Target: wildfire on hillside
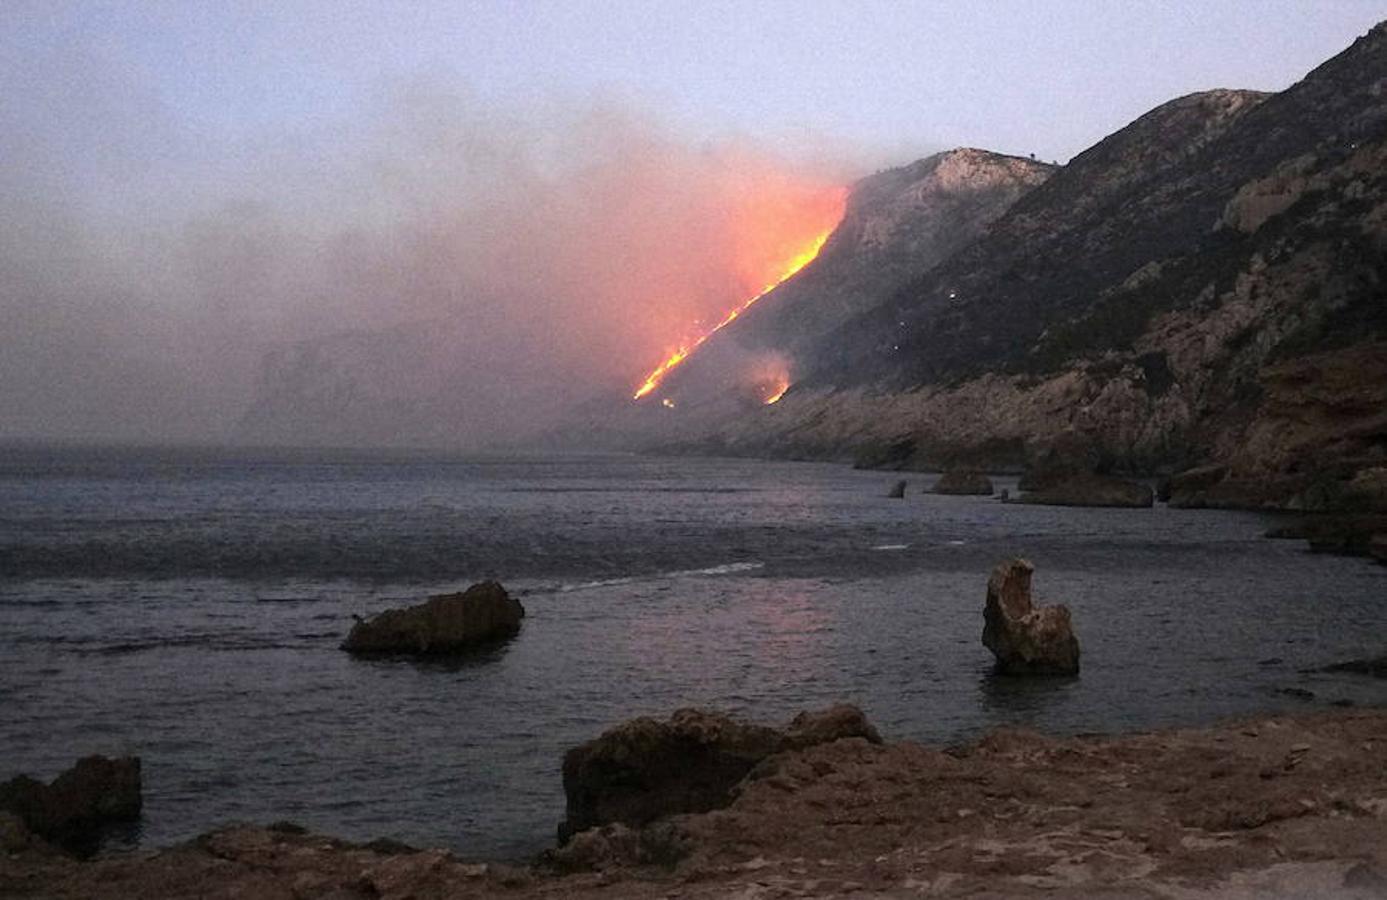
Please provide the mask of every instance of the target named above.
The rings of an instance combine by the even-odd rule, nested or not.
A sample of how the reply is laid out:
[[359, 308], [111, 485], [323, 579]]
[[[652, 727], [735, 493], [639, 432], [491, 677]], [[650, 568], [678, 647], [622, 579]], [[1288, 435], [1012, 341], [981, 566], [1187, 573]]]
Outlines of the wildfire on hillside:
[[[715, 324], [699, 332], [691, 339], [685, 340], [649, 373], [633, 394], [632, 399], [639, 400], [654, 391], [671, 371], [677, 367], [714, 334], [734, 321], [760, 299], [797, 273], [816, 258], [843, 215], [847, 196], [846, 189], [836, 188], [827, 202], [823, 204], [816, 221], [801, 223], [781, 223], [777, 231], [785, 236], [786, 255], [773, 265], [759, 290], [732, 309]], [[765, 403], [775, 403], [789, 386], [788, 379], [783, 384], [768, 392]]]
[[788, 390], [790, 386], [788, 379], [781, 379], [772, 386], [769, 393], [763, 401], [764, 405], [770, 405], [775, 403], [781, 399]]

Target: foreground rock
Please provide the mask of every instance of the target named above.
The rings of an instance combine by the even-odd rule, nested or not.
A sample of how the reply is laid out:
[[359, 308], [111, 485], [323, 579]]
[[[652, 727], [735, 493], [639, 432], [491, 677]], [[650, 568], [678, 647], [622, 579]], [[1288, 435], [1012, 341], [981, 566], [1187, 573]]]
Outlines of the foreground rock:
[[933, 487], [933, 492], [937, 494], [954, 495], [992, 495], [994, 491], [993, 483], [986, 475], [976, 471], [958, 470], [943, 473]]
[[1032, 604], [1030, 586], [1034, 567], [1029, 561], [1017, 558], [998, 564], [989, 578], [984, 616], [983, 644], [996, 656], [998, 672], [1010, 675], [1073, 675], [1079, 672], [1079, 643], [1073, 633], [1069, 609], [1062, 605], [1036, 607]]
[[816, 713], [801, 713], [784, 729], [740, 722], [718, 713], [694, 709], [679, 710], [665, 722], [646, 717], [631, 720], [566, 753], [563, 764], [563, 785], [567, 797], [566, 820], [559, 827], [560, 842], [583, 830], [612, 822], [635, 827], [678, 813], [701, 812], [725, 806], [733, 800], [732, 789], [758, 764], [772, 755], [845, 738], [860, 738], [880, 744], [880, 737], [858, 708], [841, 704]]
[[[944, 750], [908, 743], [882, 745], [846, 739], [778, 755], [755, 769], [725, 810], [679, 816], [639, 830], [611, 827], [605, 842], [593, 840], [589, 871], [572, 874], [463, 862], [445, 851], [353, 844], [288, 828], [229, 827], [156, 854], [127, 855], [87, 862], [33, 852], [0, 858], [0, 896], [65, 900], [138, 897], [153, 900], [212, 898], [435, 900], [466, 898], [613, 900], [674, 896], [691, 900], [734, 897], [881, 897], [1326, 898], [1361, 900], [1380, 896], [1387, 867], [1387, 711], [1358, 711], [1258, 719], [1208, 729], [1174, 730], [1114, 738], [1053, 738], [1021, 730], [999, 730], [966, 747]], [[679, 858], [641, 861], [645, 849], [676, 851]]]
[[1024, 503], [1065, 506], [1151, 508], [1154, 502], [1154, 492], [1149, 485], [1101, 475], [1083, 474], [1047, 481], [1036, 489], [1026, 491], [1018, 501]]
[[509, 595], [499, 583], [489, 581], [473, 585], [462, 593], [435, 596], [417, 606], [388, 610], [354, 625], [341, 648], [356, 655], [410, 654], [417, 655], [444, 655], [456, 653], [477, 645], [512, 636], [518, 632], [525, 612], [520, 603]]
[[138, 819], [142, 805], [140, 758], [135, 757], [111, 758], [94, 755], [80, 759], [74, 767], [62, 773], [48, 785], [22, 774], [0, 785], [0, 809], [12, 814], [3, 825], [5, 846], [21, 846], [29, 840], [24, 831], [82, 855], [95, 850], [101, 828], [108, 823]]

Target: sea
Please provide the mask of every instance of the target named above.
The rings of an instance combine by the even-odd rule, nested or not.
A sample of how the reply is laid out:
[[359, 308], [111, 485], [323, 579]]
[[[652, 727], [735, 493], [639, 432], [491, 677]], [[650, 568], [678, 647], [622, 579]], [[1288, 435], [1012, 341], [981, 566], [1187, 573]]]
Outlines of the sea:
[[[143, 759], [144, 818], [110, 835], [107, 852], [173, 845], [225, 823], [290, 821], [333, 835], [449, 848], [463, 858], [524, 860], [552, 845], [564, 803], [560, 772], [564, 751], [629, 718], [699, 705], [774, 724], [842, 700], [859, 705], [887, 739], [953, 746], [1002, 725], [1061, 734], [1120, 733], [1274, 713], [1387, 703], [1387, 681], [1313, 671], [1333, 662], [1387, 653], [1387, 568], [1359, 559], [1310, 554], [1303, 543], [1263, 537], [1281, 519], [1252, 512], [1057, 508], [925, 493], [935, 476], [913, 474], [904, 499], [886, 497], [898, 475], [816, 463], [611, 455], [463, 457], [417, 453], [22, 447], [0, 448], [0, 760], [8, 772], [51, 778], [85, 754], [137, 754]], [[487, 580], [500, 580], [527, 609], [521, 633], [507, 643], [449, 660], [353, 659], [339, 647], [354, 618]], [[1036, 599], [1068, 604], [1082, 648], [1081, 676], [1025, 681], [996, 676], [980, 639], [986, 582], [993, 566], [1014, 555], [1034, 562]]]

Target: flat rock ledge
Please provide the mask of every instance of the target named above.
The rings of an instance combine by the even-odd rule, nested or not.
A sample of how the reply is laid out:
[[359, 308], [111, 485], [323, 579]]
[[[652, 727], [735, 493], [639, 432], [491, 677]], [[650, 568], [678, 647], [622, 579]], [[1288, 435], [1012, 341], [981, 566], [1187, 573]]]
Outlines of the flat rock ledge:
[[1152, 508], [1156, 494], [1150, 486], [1142, 483], [1101, 475], [1083, 474], [1045, 480], [1034, 488], [1025, 490], [1019, 499], [1013, 501], [1027, 504], [1090, 507]]
[[1014, 558], [998, 564], [989, 577], [984, 612], [983, 644], [995, 655], [998, 672], [1008, 675], [1076, 675], [1079, 671], [1080, 646], [1073, 632], [1070, 611], [1063, 605], [1036, 607], [1031, 600], [1031, 583], [1034, 567], [1027, 559]]
[[943, 473], [934, 484], [932, 493], [944, 495], [966, 495], [991, 496], [994, 492], [994, 486], [989, 477], [981, 472], [968, 470], [955, 470]]
[[608, 825], [580, 871], [466, 862], [449, 853], [387, 844], [357, 845], [283, 826], [224, 828], [169, 850], [84, 861], [30, 850], [0, 855], [0, 897], [89, 898], [322, 900], [372, 897], [381, 900], [505, 897], [513, 900], [770, 897], [1205, 898], [1382, 898], [1387, 879], [1387, 710], [1351, 710], [1246, 720], [1211, 728], [1111, 737], [1054, 738], [1023, 730], [998, 730], [967, 746], [943, 750], [917, 744], [840, 740], [778, 754], [746, 780], [729, 807], [705, 813], [680, 815], [637, 829]]
[[473, 585], [463, 592], [430, 597], [425, 603], [405, 608], [387, 610], [354, 624], [341, 648], [351, 654], [364, 656], [397, 655], [435, 656], [455, 654], [476, 646], [514, 636], [519, 631], [524, 612], [522, 605], [497, 582], [489, 581]]

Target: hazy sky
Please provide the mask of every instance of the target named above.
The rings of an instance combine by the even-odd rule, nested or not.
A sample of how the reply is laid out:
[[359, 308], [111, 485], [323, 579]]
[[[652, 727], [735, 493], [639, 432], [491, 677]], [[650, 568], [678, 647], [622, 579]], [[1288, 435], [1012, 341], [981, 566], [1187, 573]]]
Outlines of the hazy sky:
[[[722, 316], [778, 250], [758, 245], [759, 221], [788, 222], [786, 242], [813, 228], [824, 195], [860, 172], [962, 144], [1062, 161], [1156, 105], [1184, 93], [1220, 86], [1281, 90], [1387, 15], [1384, 2], [857, 2], [354, 2], [339, 0], [79, 2], [3, 0], [0, 12], [0, 438], [36, 436], [211, 439], [227, 434], [256, 392], [267, 350], [340, 332], [424, 327], [441, 359], [418, 368], [419, 390], [463, 398], [459, 418], [504, 431], [504, 413], [574, 400], [587, 387], [624, 391], [683, 338], [688, 323]], [[478, 373], [475, 405], [468, 407], [466, 366]]]
[[697, 138], [734, 130], [778, 140], [805, 133], [886, 150], [963, 144], [1065, 159], [1154, 105], [1179, 94], [1215, 87], [1284, 88], [1387, 14], [1381, 0], [1094, 2], [923, 2], [796, 0], [792, 2], [517, 2], [290, 0], [267, 2], [80, 2], [7, 0], [1, 13], [0, 55], [23, 86], [23, 69], [75, 50], [103, 59], [114, 75], [144, 87], [172, 118], [230, 139], [277, 129], [310, 129], [361, 113], [390, 81], [431, 74], [466, 87], [480, 102], [509, 110], [604, 95], [633, 99]]

